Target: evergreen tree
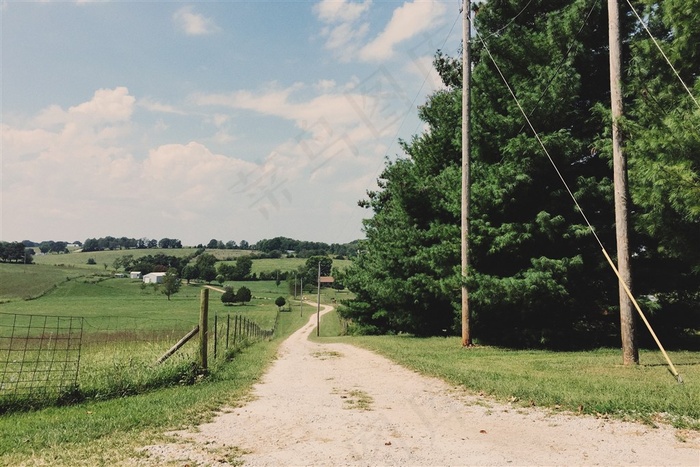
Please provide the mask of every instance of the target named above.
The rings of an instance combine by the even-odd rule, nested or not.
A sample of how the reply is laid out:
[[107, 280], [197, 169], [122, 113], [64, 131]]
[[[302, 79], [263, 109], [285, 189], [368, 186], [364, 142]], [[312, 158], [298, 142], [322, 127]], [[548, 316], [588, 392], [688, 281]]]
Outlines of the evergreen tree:
[[[635, 205], [634, 226], [640, 237], [640, 246], [635, 260], [639, 278], [636, 282], [638, 295], [654, 298], [644, 302], [645, 309], [652, 311], [651, 320], [658, 332], [679, 331], [700, 327], [700, 214], [700, 110], [679, 81], [645, 31], [637, 29], [631, 41], [631, 56], [627, 84], [627, 118], [624, 123], [627, 134], [631, 197]], [[668, 0], [661, 2], [643, 1], [639, 11], [646, 20], [652, 33], [696, 99], [700, 101], [700, 0]]]

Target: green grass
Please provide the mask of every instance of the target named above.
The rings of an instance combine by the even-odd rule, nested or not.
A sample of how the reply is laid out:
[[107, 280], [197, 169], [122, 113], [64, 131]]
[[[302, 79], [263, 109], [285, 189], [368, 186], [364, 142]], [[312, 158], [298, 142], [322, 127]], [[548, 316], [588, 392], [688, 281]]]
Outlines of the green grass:
[[[265, 258], [263, 259], [253, 259], [252, 272], [258, 274], [262, 272], [271, 273], [277, 270], [284, 271], [294, 271], [300, 266], [305, 266], [307, 259], [303, 258]], [[343, 271], [349, 267], [353, 262], [350, 260], [341, 260], [333, 259], [333, 267]]]
[[164, 432], [196, 425], [210, 419], [221, 406], [239, 404], [244, 400], [251, 386], [258, 380], [274, 357], [281, 341], [307, 321], [308, 313], [302, 318], [298, 313], [281, 313], [277, 336], [271, 341], [259, 342], [237, 352], [232, 360], [226, 363], [219, 362], [207, 379], [193, 386], [178, 386], [157, 390], [144, 394], [98, 402], [89, 402], [67, 407], [46, 409], [34, 412], [10, 414], [0, 417], [0, 465], [51, 465], [60, 466], [83, 465], [130, 465], [130, 459], [138, 458], [138, 448], [148, 443], [165, 441], [167, 437]]
[[68, 279], [83, 276], [89, 273], [84, 270], [70, 267], [57, 267], [46, 265], [31, 265], [0, 263], [0, 302], [11, 300], [27, 300], [32, 298], [36, 298], [42, 295]]
[[[155, 255], [161, 253], [169, 256], [182, 257], [194, 254], [196, 250], [195, 248], [163, 249], [159, 248], [147, 249], [110, 250], [89, 252], [78, 251], [65, 254], [51, 254], [41, 255], [39, 254], [34, 256], [34, 263], [46, 265], [60, 265], [78, 267], [96, 272], [105, 271], [104, 265], [107, 264], [106, 271], [112, 271], [114, 260], [126, 255], [132, 255], [135, 259], [149, 255]], [[96, 265], [87, 265], [88, 258], [94, 258]], [[236, 251], [234, 250], [207, 250], [207, 252], [218, 251]], [[230, 256], [235, 256], [231, 252]]]
[[[15, 321], [15, 315], [68, 316], [83, 318], [81, 359], [78, 385], [79, 391], [70, 397], [105, 398], [143, 392], [161, 386], [176, 384], [182, 379], [191, 380], [191, 369], [186, 363], [196, 361], [197, 349], [195, 339], [164, 364], [154, 368], [154, 362], [184, 335], [198, 324], [199, 317], [201, 286], [197, 285], [184, 286], [170, 301], [157, 289], [150, 285], [143, 287], [142, 282], [108, 277], [87, 276], [64, 282], [38, 300], [8, 302], [0, 305], [0, 323], [5, 337]], [[264, 329], [272, 329], [278, 312], [273, 300], [279, 295], [274, 282], [262, 282], [250, 283], [254, 297], [252, 301], [244, 305], [224, 306], [217, 292], [209, 291], [210, 360], [214, 355], [214, 324], [218, 317], [218, 357], [225, 354], [227, 316], [231, 316], [229, 329], [231, 346], [235, 314], [244, 316]], [[53, 403], [61, 395], [53, 392], [48, 400], [37, 400], [26, 398], [10, 401], [3, 398], [2, 411]], [[54, 332], [50, 324], [47, 330], [39, 327], [27, 332], [34, 336]], [[0, 351], [0, 357], [8, 361], [7, 351]], [[19, 324], [26, 325], [28, 319], [20, 319]], [[12, 358], [22, 354], [19, 348]], [[19, 365], [12, 365], [13, 371], [18, 371]], [[43, 323], [40, 317], [33, 323]], [[183, 354], [189, 355], [188, 359], [182, 359]]]
[[[354, 336], [331, 339], [360, 346], [380, 353], [402, 365], [466, 388], [472, 392], [491, 396], [503, 402], [512, 402], [528, 406], [532, 405], [586, 414], [603, 414], [614, 417], [651, 423], [660, 422], [670, 423], [677, 427], [700, 430], [700, 352], [671, 352], [670, 357], [685, 380], [685, 384], [678, 384], [666, 367], [659, 351], [641, 351], [641, 365], [632, 367], [622, 366], [620, 351], [608, 349], [586, 352], [517, 351], [491, 347], [480, 347], [461, 349], [459, 338], [416, 338], [408, 336]], [[327, 316], [328, 324], [322, 323], [321, 329], [332, 333], [332, 316]]]

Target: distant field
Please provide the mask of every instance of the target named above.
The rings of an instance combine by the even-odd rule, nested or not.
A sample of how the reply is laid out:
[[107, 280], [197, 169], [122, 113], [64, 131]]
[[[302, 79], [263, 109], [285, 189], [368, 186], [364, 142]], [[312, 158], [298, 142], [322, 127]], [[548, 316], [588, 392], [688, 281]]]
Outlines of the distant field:
[[[113, 265], [115, 260], [126, 255], [131, 255], [135, 258], [150, 255], [162, 254], [171, 256], [182, 257], [192, 254], [197, 250], [193, 248], [167, 249], [138, 249], [86, 252], [73, 252], [65, 254], [57, 254], [35, 255], [34, 264], [41, 265], [64, 266], [84, 269], [91, 272], [113, 271]], [[306, 258], [280, 258], [278, 259], [254, 259], [252, 271], [258, 274], [262, 272], [272, 272], [278, 269], [282, 271], [291, 271], [306, 263]], [[251, 250], [206, 249], [206, 253], [214, 256], [220, 261], [233, 261], [238, 257], [252, 254], [257, 252]], [[339, 260], [333, 259], [333, 266], [343, 271], [352, 264], [352, 260]], [[87, 260], [93, 258], [96, 264], [88, 265]]]
[[26, 299], [36, 297], [51, 289], [58, 284], [65, 281], [70, 278], [74, 278], [88, 274], [87, 271], [73, 267], [60, 267], [38, 264], [28, 265], [0, 263], [0, 301]]
[[[148, 255], [155, 255], [159, 253], [171, 256], [180, 257], [187, 256], [197, 251], [193, 248], [167, 249], [154, 248], [156, 249], [142, 249], [112, 250], [89, 252], [73, 252], [65, 254], [49, 254], [43, 255], [39, 254], [34, 256], [34, 263], [46, 265], [61, 265], [85, 268], [94, 271], [105, 271], [104, 265], [107, 264], [107, 270], [112, 270], [115, 259], [127, 255], [131, 255], [136, 258]], [[87, 265], [88, 258], [94, 258], [96, 265]], [[230, 250], [220, 250], [223, 251], [232, 251]]]
[[[261, 272], [269, 273], [279, 269], [281, 271], [293, 271], [306, 264], [307, 259], [303, 258], [289, 258], [269, 259], [257, 259], [253, 260], [252, 272], [258, 274]], [[348, 268], [352, 264], [352, 260], [341, 260], [333, 259], [333, 267], [342, 271]]]
[[214, 256], [220, 261], [226, 260], [230, 258], [234, 259], [240, 256], [250, 255], [257, 252], [253, 250], [224, 249], [207, 249], [206, 253]]
[[[97, 328], [102, 327], [99, 320], [110, 321], [104, 326], [111, 329], [119, 325], [113, 324], [116, 318], [125, 323], [132, 319], [139, 322], [138, 326], [144, 328], [160, 328], [163, 321], [176, 321], [181, 320], [188, 325], [197, 323], [201, 285], [183, 285], [179, 293], [172, 296], [171, 300], [150, 285], [143, 288], [140, 280], [90, 277], [75, 278], [61, 284], [38, 300], [16, 301], [0, 304], [0, 313], [38, 314], [45, 315], [78, 316], [98, 320], [93, 326]], [[278, 295], [288, 296], [283, 286], [278, 289], [273, 281], [258, 281], [260, 282], [231, 283], [236, 289], [243, 284], [252, 290], [253, 300], [247, 305], [224, 306], [218, 292], [210, 291], [210, 315], [217, 313], [246, 313], [261, 310], [269, 311], [259, 324], [264, 327], [272, 323], [276, 309], [273, 301]], [[133, 325], [124, 323], [125, 328]]]

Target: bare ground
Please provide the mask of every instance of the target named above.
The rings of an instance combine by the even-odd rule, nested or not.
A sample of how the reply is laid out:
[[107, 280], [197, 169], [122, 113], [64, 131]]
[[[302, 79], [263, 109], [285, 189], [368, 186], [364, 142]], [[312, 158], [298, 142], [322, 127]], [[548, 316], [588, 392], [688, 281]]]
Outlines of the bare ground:
[[251, 401], [242, 407], [226, 409], [210, 423], [199, 426], [195, 432], [177, 432], [173, 444], [146, 447], [138, 465], [216, 465], [285, 466], [289, 465], [340, 466], [531, 465], [671, 465], [700, 466], [700, 437], [697, 432], [681, 432], [666, 426], [658, 428], [586, 416], [569, 415], [533, 408], [525, 409], [495, 402], [487, 398], [471, 395], [440, 380], [419, 375], [373, 353], [350, 345], [311, 343], [307, 338], [314, 328], [316, 316], [312, 316], [309, 323], [283, 343], [277, 359], [262, 380], [254, 388]]

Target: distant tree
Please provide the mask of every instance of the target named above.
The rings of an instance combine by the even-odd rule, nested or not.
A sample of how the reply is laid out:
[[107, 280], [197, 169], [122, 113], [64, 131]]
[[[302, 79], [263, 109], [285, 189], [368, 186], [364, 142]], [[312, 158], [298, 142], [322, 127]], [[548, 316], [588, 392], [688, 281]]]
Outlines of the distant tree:
[[147, 248], [156, 248], [158, 243], [157, 240], [153, 239], [149, 240], [148, 240], [147, 244]]
[[239, 248], [243, 250], [245, 250], [249, 249], [249, 242], [248, 242], [245, 240], [241, 240], [240, 245], [239, 243]]
[[226, 243], [226, 248], [229, 249], [233, 249], [237, 248], [237, 245], [235, 241], [231, 240], [227, 242]]
[[275, 300], [276, 307], [277, 305], [278, 307], [278, 308], [281, 312], [281, 308], [286, 304], [286, 300], [284, 297], [280, 296]]
[[226, 305], [232, 305], [236, 300], [236, 294], [234, 293], [234, 289], [231, 287], [225, 287], [225, 291], [222, 295], [221, 297], [221, 301]]
[[218, 267], [218, 272], [221, 276], [222, 274], [226, 280], [234, 280], [235, 272], [235, 266], [234, 264], [226, 263], [220, 263]]
[[204, 268], [199, 270], [199, 278], [209, 283], [216, 279], [217, 275], [217, 274], [216, 270], [214, 266], [205, 266]]
[[195, 279], [198, 277], [198, 272], [195, 266], [191, 265], [187, 265], [183, 268], [182, 273], [182, 278], [186, 280], [188, 285], [190, 282], [190, 280]]
[[197, 271], [197, 277], [207, 282], [210, 282], [215, 279], [218, 273], [215, 268], [216, 258], [212, 254], [204, 253], [196, 257], [195, 267]]
[[133, 262], [133, 255], [128, 254], [130, 255], [124, 255], [119, 257], [114, 260], [113, 267], [118, 270], [118, 269], [122, 268], [125, 270], [129, 270], [129, 269]]
[[169, 301], [171, 296], [179, 292], [181, 285], [181, 279], [177, 276], [177, 272], [174, 268], [170, 268], [166, 273], [163, 279], [162, 293], [166, 295]]
[[252, 294], [251, 290], [244, 286], [243, 286], [239, 288], [239, 289], [236, 293], [236, 301], [240, 302], [244, 304], [252, 299]]
[[207, 245], [207, 248], [212, 249], [217, 249], [218, 247], [218, 241], [215, 239], [211, 239]]
[[[99, 247], [99, 245], [97, 239], [93, 238], [87, 238], [83, 244], [82, 252], [98, 251]], [[42, 252], [44, 252], [43, 250], [42, 248]]]
[[276, 285], [278, 288], [281, 282], [280, 276], [280, 272], [278, 268], [275, 272], [276, 273], [275, 280]]
[[241, 256], [236, 259], [235, 270], [233, 280], [242, 280], [249, 276], [251, 272], [252, 268], [252, 259], [248, 256]]
[[223, 286], [223, 285], [226, 280], [224, 275], [222, 274], [218, 274], [216, 277], [216, 281]]
[[320, 262], [321, 268], [320, 275], [325, 277], [331, 275], [333, 260], [327, 256], [313, 256], [308, 258], [301, 272], [304, 277], [304, 283], [315, 286], [317, 283], [319, 264]]
[[95, 259], [93, 258], [88, 258], [87, 263], [89, 265], [95, 265], [96, 263]]

